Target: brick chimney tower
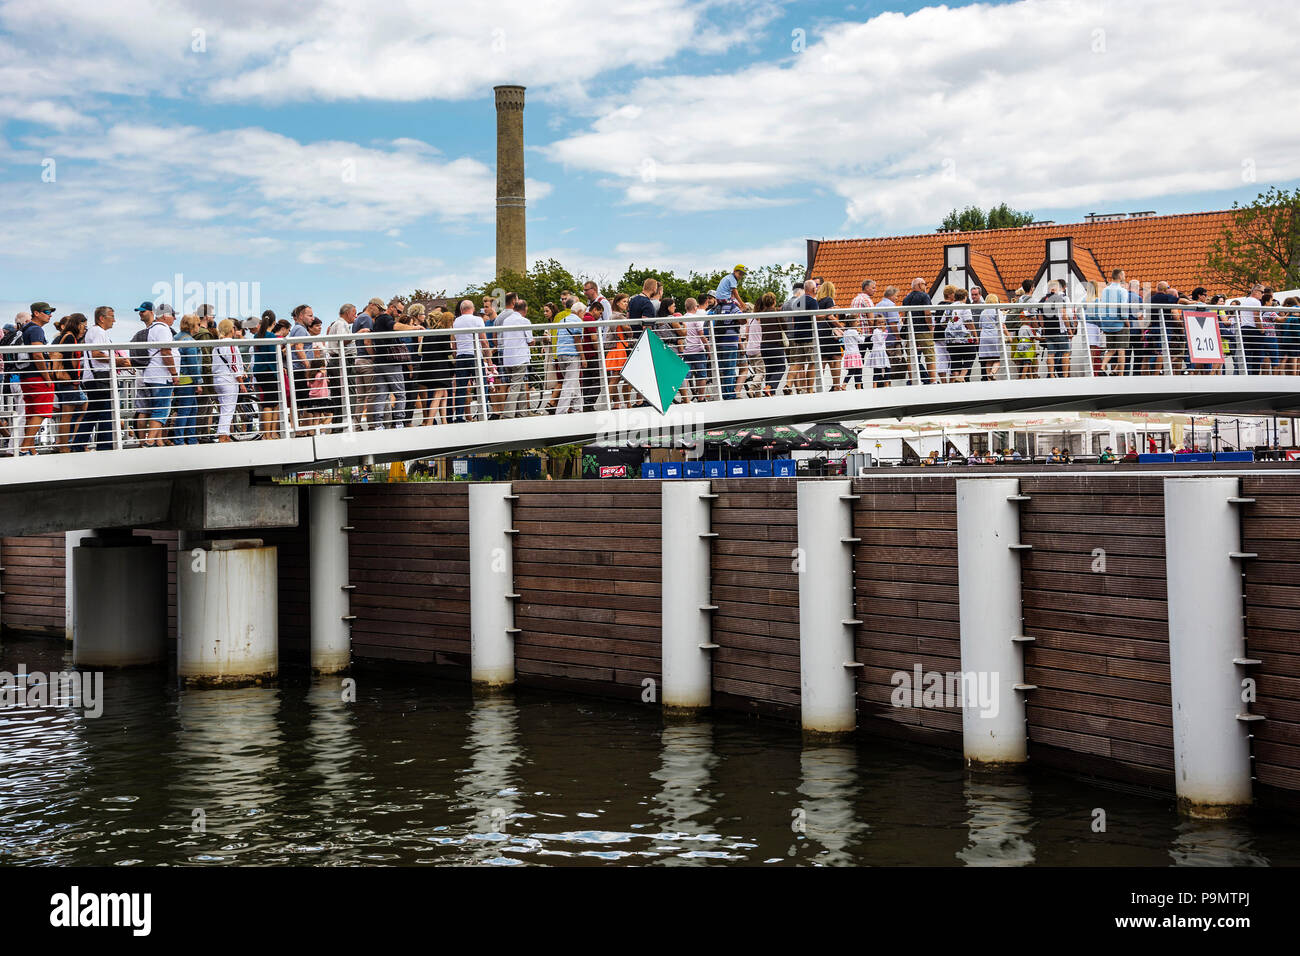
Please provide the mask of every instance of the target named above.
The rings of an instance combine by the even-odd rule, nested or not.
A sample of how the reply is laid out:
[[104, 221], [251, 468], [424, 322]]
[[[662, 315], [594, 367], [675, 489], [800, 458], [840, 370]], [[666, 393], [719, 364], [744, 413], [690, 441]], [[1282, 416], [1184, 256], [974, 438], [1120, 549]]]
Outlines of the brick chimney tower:
[[521, 274], [526, 271], [526, 231], [523, 120], [525, 87], [516, 85], [502, 85], [494, 88], [497, 114], [497, 203], [496, 270], [498, 274], [507, 269]]

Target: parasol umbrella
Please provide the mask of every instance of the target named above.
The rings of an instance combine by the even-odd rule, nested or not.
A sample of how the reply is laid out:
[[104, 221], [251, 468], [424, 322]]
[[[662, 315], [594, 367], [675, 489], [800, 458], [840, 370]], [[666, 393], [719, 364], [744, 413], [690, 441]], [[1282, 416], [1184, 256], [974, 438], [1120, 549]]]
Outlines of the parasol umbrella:
[[806, 447], [816, 450], [856, 450], [858, 446], [856, 433], [851, 429], [847, 429], [836, 423], [816, 423], [804, 432], [805, 437], [809, 443]]
[[785, 452], [795, 448], [807, 448], [807, 441], [803, 433], [789, 425], [767, 425], [747, 429], [741, 447], [752, 448], [761, 448], [774, 451]]

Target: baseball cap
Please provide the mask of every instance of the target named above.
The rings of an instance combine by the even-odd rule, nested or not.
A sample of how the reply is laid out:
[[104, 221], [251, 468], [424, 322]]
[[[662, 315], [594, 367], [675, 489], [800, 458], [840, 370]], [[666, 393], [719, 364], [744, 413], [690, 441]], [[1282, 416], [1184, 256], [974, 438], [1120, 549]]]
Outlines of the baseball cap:
[[733, 271], [734, 272], [738, 271], [744, 273], [748, 271], [746, 266], [742, 264], [738, 264], [734, 266]]
[[154, 310], [157, 315], [176, 315], [174, 308], [170, 305], [166, 303], [159, 303]]
[[138, 313], [147, 312], [154, 312], [154, 304], [150, 301], [144, 301], [134, 310]]
[[35, 302], [30, 305], [30, 311], [33, 315], [38, 312], [53, 314], [56, 310], [48, 303], [40, 300], [39, 302]]
[[369, 300], [368, 305], [372, 305], [381, 308], [385, 308], [385, 303], [383, 299], [378, 297], [373, 297]]

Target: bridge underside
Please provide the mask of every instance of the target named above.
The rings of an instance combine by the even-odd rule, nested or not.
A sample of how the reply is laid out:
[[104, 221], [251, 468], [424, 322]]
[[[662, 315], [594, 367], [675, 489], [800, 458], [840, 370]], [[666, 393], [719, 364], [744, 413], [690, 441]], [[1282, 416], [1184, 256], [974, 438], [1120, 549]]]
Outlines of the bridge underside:
[[[83, 497], [147, 501], [163, 493], [142, 483], [221, 471], [266, 476], [360, 463], [532, 448], [605, 438], [612, 441], [659, 436], [683, 437], [706, 428], [828, 420], [907, 418], [940, 414], [987, 414], [1070, 411], [1186, 411], [1300, 415], [1300, 376], [1223, 376], [1189, 375], [1120, 378], [1071, 378], [922, 385], [673, 405], [665, 416], [644, 408], [358, 432], [322, 433], [312, 437], [252, 442], [114, 450], [0, 459], [0, 532], [15, 533], [33, 518], [32, 512], [56, 506], [49, 490], [85, 486]], [[75, 527], [107, 526], [98, 521], [85, 521]]]

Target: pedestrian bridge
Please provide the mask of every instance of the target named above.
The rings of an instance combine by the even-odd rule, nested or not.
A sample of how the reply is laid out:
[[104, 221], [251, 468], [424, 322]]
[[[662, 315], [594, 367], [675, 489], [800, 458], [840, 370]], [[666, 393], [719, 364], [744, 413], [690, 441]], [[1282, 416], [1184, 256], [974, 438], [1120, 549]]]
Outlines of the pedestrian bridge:
[[[778, 394], [722, 400], [726, 351], [712, 339], [725, 316], [706, 316], [708, 372], [693, 401], [670, 404], [663, 414], [648, 405], [618, 408], [617, 370], [611, 368], [597, 384], [593, 410], [552, 415], [540, 411], [544, 394], [533, 391], [518, 417], [497, 417], [491, 382], [500, 376], [487, 335], [475, 338], [477, 357], [466, 381], [465, 410], [477, 420], [422, 424], [423, 414], [404, 427], [371, 427], [378, 419], [392, 424], [395, 398], [371, 387], [364, 391], [354, 336], [183, 343], [184, 348], [224, 350], [233, 361], [257, 373], [258, 358], [235, 360], [265, 349], [263, 388], [271, 389], [268, 413], [247, 412], [234, 441], [141, 446], [136, 418], [144, 406], [137, 383], [142, 373], [123, 357], [148, 345], [113, 344], [118, 359], [103, 375], [102, 401], [105, 405], [97, 450], [85, 450], [59, 422], [59, 407], [43, 426], [33, 454], [16, 454], [25, 419], [21, 395], [8, 384], [5, 423], [11, 436], [0, 459], [0, 490], [52, 491], [62, 486], [108, 484], [220, 472], [243, 472], [266, 476], [358, 464], [531, 448], [598, 440], [612, 443], [688, 436], [708, 428], [831, 420], [882, 419], [945, 414], [1136, 410], [1300, 414], [1300, 374], [1256, 374], [1244, 363], [1212, 375], [1171, 353], [1168, 340], [1149, 357], [1148, 374], [1096, 375], [1081, 324], [1071, 348], [1072, 374], [1062, 377], [1009, 377], [1010, 360], [985, 380], [831, 389], [831, 371], [809, 380], [805, 394]], [[288, 371], [300, 349], [332, 374], [335, 414], [312, 416], [301, 388], [289, 387]], [[415, 381], [426, 345], [455, 332], [442, 330], [372, 334], [365, 341], [380, 349], [387, 340], [406, 339], [411, 357], [406, 378]], [[596, 368], [607, 369], [605, 346], [618, 322], [582, 322], [594, 341]], [[913, 383], [923, 382], [921, 351], [909, 336], [898, 351]], [[50, 346], [45, 357], [84, 369], [88, 346]], [[6, 362], [22, 351], [20, 347], [0, 348]], [[831, 365], [816, 340], [818, 367]], [[538, 339], [555, 326], [532, 326]], [[217, 420], [215, 396], [208, 415]], [[1006, 359], [1008, 335], [1000, 345]]]
[[663, 415], [648, 407], [374, 430], [322, 431], [310, 436], [256, 441], [153, 447], [129, 447], [79, 453], [0, 457], [0, 486], [11, 488], [36, 485], [44, 487], [229, 470], [276, 474], [364, 463], [532, 448], [598, 439], [621, 440], [691, 435], [705, 428], [831, 420], [901, 418], [909, 416], [1091, 410], [1229, 411], [1300, 414], [1300, 376], [1218, 376], [1186, 375], [1115, 378], [1066, 378], [923, 385], [675, 404]]

